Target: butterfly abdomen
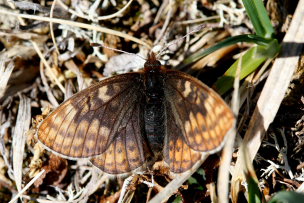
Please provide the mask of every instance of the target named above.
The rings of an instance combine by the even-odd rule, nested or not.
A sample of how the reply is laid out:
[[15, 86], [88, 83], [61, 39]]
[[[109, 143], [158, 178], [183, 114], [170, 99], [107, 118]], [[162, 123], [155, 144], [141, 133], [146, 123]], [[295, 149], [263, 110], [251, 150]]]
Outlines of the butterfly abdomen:
[[146, 104], [145, 107], [144, 112], [145, 132], [147, 140], [154, 155], [156, 156], [162, 152], [163, 148], [165, 133], [165, 109], [163, 104]]

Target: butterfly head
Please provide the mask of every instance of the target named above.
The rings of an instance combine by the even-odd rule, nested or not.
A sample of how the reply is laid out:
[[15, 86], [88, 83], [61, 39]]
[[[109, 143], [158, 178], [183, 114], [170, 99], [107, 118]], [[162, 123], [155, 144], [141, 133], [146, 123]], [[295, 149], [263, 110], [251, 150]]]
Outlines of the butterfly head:
[[148, 56], [147, 60], [144, 65], [145, 71], [148, 71], [160, 69], [161, 65], [161, 63], [157, 60], [154, 52], [152, 52], [148, 54]]

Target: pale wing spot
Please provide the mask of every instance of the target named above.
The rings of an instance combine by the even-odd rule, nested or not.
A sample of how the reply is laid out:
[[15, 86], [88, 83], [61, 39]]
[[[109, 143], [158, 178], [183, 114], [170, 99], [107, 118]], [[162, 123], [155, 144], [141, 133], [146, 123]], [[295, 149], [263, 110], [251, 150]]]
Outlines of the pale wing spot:
[[84, 137], [81, 137], [75, 136], [73, 142], [73, 144], [70, 151], [70, 154], [77, 157], [82, 155], [83, 143], [84, 145], [83, 141], [84, 143]]
[[214, 110], [215, 114], [218, 115], [222, 112], [221, 106], [223, 105], [219, 105], [215, 107]]
[[188, 97], [189, 95], [192, 91], [191, 87], [191, 83], [188, 81], [186, 81], [184, 85], [185, 90], [183, 91], [183, 95], [184, 97]]
[[228, 121], [227, 114], [225, 114], [222, 118], [223, 122], [226, 124]]
[[122, 143], [120, 142], [119, 141], [116, 145], [116, 152], [115, 152], [117, 156], [116, 157], [116, 163], [119, 164], [123, 163], [126, 159], [126, 156], [125, 149]]
[[209, 133], [212, 139], [213, 139], [217, 140], [217, 136], [214, 130], [210, 130]]
[[70, 144], [72, 141], [72, 137], [65, 137], [63, 143], [61, 150], [63, 151], [61, 152], [65, 154], [68, 153], [70, 145]]
[[110, 129], [109, 128], [105, 126], [101, 126], [100, 129], [100, 133], [102, 136], [106, 136], [110, 134]]
[[172, 158], [174, 155], [174, 142], [171, 140], [170, 139], [169, 146], [169, 158]]
[[99, 88], [98, 93], [98, 98], [104, 102], [106, 102], [111, 99], [111, 95], [110, 97], [107, 93], [108, 87], [106, 86], [101, 86], [103, 87]]
[[221, 129], [225, 129], [225, 124], [222, 118], [220, 119], [219, 120], [218, 126], [219, 125]]
[[170, 139], [169, 146], [170, 147], [174, 147], [174, 142], [171, 140]]
[[202, 135], [204, 138], [204, 140], [209, 140], [210, 138], [209, 133], [205, 132], [206, 133], [202, 133]]
[[184, 151], [183, 156], [183, 161], [191, 161], [191, 155], [190, 157], [191, 152], [189, 147], [184, 143], [184, 147], [183, 145], [184, 148], [183, 153]]
[[215, 107], [215, 111], [216, 115], [217, 115], [221, 114], [224, 110], [224, 105], [218, 105]]
[[196, 117], [198, 124], [200, 129], [202, 129], [202, 128], [205, 124], [204, 120], [204, 116], [201, 114], [203, 113], [197, 112]]
[[85, 143], [87, 148], [90, 149], [91, 149], [95, 148], [96, 144], [97, 144], [95, 140], [90, 139], [85, 141], [87, 142]]
[[182, 156], [182, 151], [183, 143], [181, 139], [179, 138], [176, 142], [175, 151], [174, 149], [175, 155], [175, 160], [180, 160], [181, 154]]
[[90, 127], [88, 131], [88, 134], [95, 135], [96, 135], [97, 138], [99, 127], [99, 123], [101, 122], [97, 119], [95, 119], [91, 122]]
[[206, 101], [207, 102], [212, 106], [213, 106], [215, 102], [214, 95], [210, 95]]
[[59, 128], [62, 122], [63, 118], [61, 115], [59, 115], [52, 117], [51, 120], [46, 123], [47, 122], [42, 123], [50, 126], [50, 130], [48, 134], [49, 135], [53, 136], [54, 135], [56, 136], [56, 140], [59, 139], [57, 138], [62, 136], [58, 135], [57, 134], [58, 128]]
[[192, 88], [191, 88], [193, 92], [195, 92], [196, 93], [198, 88], [196, 86], [192, 86]]
[[195, 134], [195, 140], [196, 144], [201, 144], [203, 140], [201, 134], [197, 134], [196, 136]]
[[113, 166], [115, 159], [114, 145], [113, 144], [111, 145], [110, 146], [106, 152], [105, 167], [106, 168], [111, 171], [112, 170], [114, 170], [114, 166]]
[[194, 143], [195, 141], [194, 140], [194, 136], [189, 136], [187, 137], [188, 139], [189, 144], [190, 143]]
[[193, 112], [191, 112], [189, 118], [190, 116], [190, 122], [192, 125], [192, 130], [199, 129], [198, 123], [196, 121], [197, 118], [194, 116]]
[[212, 111], [211, 110], [208, 114], [208, 116], [210, 119], [212, 123], [217, 122], [215, 113]]
[[[68, 146], [70, 147], [72, 143], [75, 130], [77, 127], [77, 123], [74, 122], [76, 121], [72, 121], [67, 130], [66, 136], [60, 135], [62, 136], [58, 136], [63, 138], [64, 136], [64, 140], [62, 141], [61, 140], [61, 138], [59, 142], [61, 142], [62, 144], [63, 141], [63, 147], [64, 146]], [[58, 142], [58, 137], [57, 139], [56, 137], [56, 142]], [[54, 150], [56, 151], [55, 147]], [[70, 139], [67, 139], [68, 138]]]
[[[190, 121], [186, 121], [185, 124], [185, 128], [186, 134], [189, 134], [192, 130], [191, 126]], [[191, 118], [190, 119], [191, 121]]]
[[209, 130], [210, 129], [212, 122], [210, 119], [209, 115], [207, 118], [206, 116], [206, 126]]
[[225, 135], [221, 135], [221, 131], [219, 125], [216, 125], [214, 131], [215, 129], [216, 134], [219, 135], [223, 136]]
[[209, 103], [208, 101], [207, 103], [208, 99], [204, 104], [205, 104], [206, 111], [209, 112], [213, 109], [212, 108], [210, 104]]
[[203, 102], [201, 102], [201, 98], [199, 97], [197, 97], [195, 101], [195, 104], [199, 105]]
[[78, 125], [77, 131], [74, 133], [77, 133], [82, 136], [80, 140], [82, 140], [82, 142], [78, 145], [82, 145], [85, 140], [84, 140], [87, 134], [88, 129], [90, 124], [87, 120], [81, 120], [79, 124]]

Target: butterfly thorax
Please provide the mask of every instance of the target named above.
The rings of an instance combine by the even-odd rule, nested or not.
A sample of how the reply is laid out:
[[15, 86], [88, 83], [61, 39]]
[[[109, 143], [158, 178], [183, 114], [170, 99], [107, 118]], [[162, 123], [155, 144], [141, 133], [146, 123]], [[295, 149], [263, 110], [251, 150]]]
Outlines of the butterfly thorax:
[[145, 131], [148, 142], [156, 160], [162, 158], [157, 156], [162, 153], [165, 134], [165, 112], [164, 97], [165, 99], [164, 92], [164, 77], [162, 72], [161, 65], [159, 61], [152, 57], [145, 63], [145, 67], [143, 77], [145, 99], [144, 106], [144, 115]]

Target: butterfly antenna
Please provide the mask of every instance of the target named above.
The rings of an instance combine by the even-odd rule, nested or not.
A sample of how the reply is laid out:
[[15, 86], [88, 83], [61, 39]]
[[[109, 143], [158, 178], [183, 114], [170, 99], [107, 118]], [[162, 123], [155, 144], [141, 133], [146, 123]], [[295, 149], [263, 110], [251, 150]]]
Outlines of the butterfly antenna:
[[143, 59], [144, 60], [145, 60], [147, 59], [137, 54], [128, 52], [114, 48], [106, 46], [106, 45], [98, 43], [91, 43], [90, 42], [91, 46], [96, 47], [101, 47], [106, 48], [110, 50], [112, 50], [116, 52], [124, 53], [130, 55], [134, 55]]
[[157, 57], [158, 57], [169, 47], [175, 44], [181, 40], [192, 34], [197, 32], [201, 30], [205, 27], [207, 26], [204, 25], [200, 25], [196, 27], [188, 33], [182, 37], [178, 38], [179, 39], [174, 40], [165, 46], [156, 56]]

